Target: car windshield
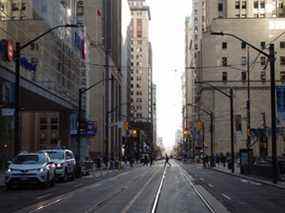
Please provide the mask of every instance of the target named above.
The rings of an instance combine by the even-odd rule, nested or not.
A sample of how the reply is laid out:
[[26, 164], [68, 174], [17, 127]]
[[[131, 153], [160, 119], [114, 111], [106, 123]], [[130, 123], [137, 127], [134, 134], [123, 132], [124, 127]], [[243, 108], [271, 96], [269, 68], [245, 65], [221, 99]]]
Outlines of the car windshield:
[[13, 162], [15, 164], [38, 164], [43, 162], [43, 159], [41, 158], [37, 155], [20, 155], [16, 157]]
[[63, 160], [64, 158], [64, 153], [63, 152], [55, 151], [49, 151], [47, 152], [50, 158], [54, 160]]

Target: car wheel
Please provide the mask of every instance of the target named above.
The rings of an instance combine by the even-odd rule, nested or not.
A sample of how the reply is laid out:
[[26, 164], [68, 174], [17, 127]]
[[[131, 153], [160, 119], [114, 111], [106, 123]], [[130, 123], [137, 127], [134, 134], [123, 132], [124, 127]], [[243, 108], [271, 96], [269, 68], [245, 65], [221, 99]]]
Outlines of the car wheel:
[[51, 184], [50, 176], [49, 172], [47, 173], [46, 182], [44, 183], [44, 187], [47, 188], [52, 185]]
[[13, 189], [13, 185], [11, 183], [7, 183], [6, 186], [6, 190], [10, 190]]
[[68, 176], [67, 169], [65, 169], [63, 180], [65, 182], [69, 181], [68, 180]]
[[50, 186], [53, 187], [55, 184], [55, 178], [54, 176], [50, 182]]
[[71, 173], [71, 174], [70, 178], [72, 182], [75, 178], [75, 174], [74, 169]]

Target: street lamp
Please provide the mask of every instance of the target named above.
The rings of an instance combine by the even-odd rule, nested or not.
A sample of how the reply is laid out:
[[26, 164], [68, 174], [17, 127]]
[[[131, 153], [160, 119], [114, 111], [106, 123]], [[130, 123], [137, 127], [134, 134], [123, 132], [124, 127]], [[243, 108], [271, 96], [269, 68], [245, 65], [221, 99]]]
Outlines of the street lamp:
[[[277, 155], [276, 131], [276, 99], [275, 95], [276, 91], [275, 76], [275, 55], [274, 44], [270, 44], [269, 49], [269, 54], [263, 51], [239, 37], [235, 35], [230, 33], [218, 32], [211, 32], [211, 35], [222, 36], [229, 36], [234, 38], [244, 43], [258, 52], [263, 55], [267, 57], [270, 62], [270, 68], [271, 96], [271, 127], [272, 153], [273, 173], [273, 182], [276, 184], [278, 180], [279, 176], [278, 168]], [[249, 152], [248, 155], [249, 157]]]
[[[81, 125], [80, 125], [82, 121], [83, 120], [81, 116], [82, 116], [82, 95], [93, 88], [104, 82], [107, 79], [103, 79], [91, 85], [87, 88], [80, 88], [78, 92], [79, 97], [78, 98], [78, 108], [77, 125], [77, 152], [76, 156], [77, 168], [77, 175], [79, 176], [81, 175], [80, 156], [81, 155], [80, 151], [80, 147], [81, 141], [80, 143], [81, 133]], [[107, 80], [111, 80], [113, 79], [109, 79]]]
[[[214, 136], [213, 138], [214, 130], [214, 124], [213, 126], [214, 119], [214, 115], [213, 111], [210, 111], [206, 110], [203, 108], [195, 104], [190, 103], [186, 104], [189, 105], [193, 107], [197, 107], [202, 111], [206, 113], [210, 118], [210, 125], [211, 141], [211, 167], [214, 167], [215, 166], [214, 155]], [[204, 146], [204, 140], [203, 142], [203, 148]]]
[[59, 28], [76, 28], [80, 27], [79, 25], [71, 24], [68, 24], [64, 25], [58, 25], [39, 35], [38, 36], [22, 45], [21, 46], [20, 42], [16, 42], [15, 53], [15, 127], [14, 131], [15, 135], [14, 137], [15, 141], [14, 140], [15, 146], [15, 154], [19, 153], [21, 149], [20, 132], [19, 128], [20, 126], [19, 121], [20, 101], [20, 61], [21, 51], [32, 44], [33, 43], [51, 32]]
[[204, 83], [211, 87], [213, 89], [217, 91], [221, 94], [225, 96], [230, 99], [230, 116], [231, 140], [231, 162], [232, 167], [231, 169], [233, 174], [235, 171], [235, 158], [234, 141], [234, 134], [233, 113], [234, 113], [233, 106], [233, 90], [231, 87], [229, 93], [227, 93], [211, 84], [206, 82], [194, 82], [197, 83]]

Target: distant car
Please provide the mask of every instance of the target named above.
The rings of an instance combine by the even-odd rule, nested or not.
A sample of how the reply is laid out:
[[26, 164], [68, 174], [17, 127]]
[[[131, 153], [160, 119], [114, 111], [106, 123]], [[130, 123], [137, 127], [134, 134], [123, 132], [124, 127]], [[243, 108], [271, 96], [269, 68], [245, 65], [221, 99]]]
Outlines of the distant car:
[[55, 178], [54, 172], [55, 166], [52, 162], [48, 155], [44, 153], [21, 153], [16, 156], [10, 164], [8, 169], [5, 175], [5, 183], [7, 188], [11, 188], [15, 185], [24, 183], [28, 183], [43, 184], [46, 186], [53, 186]]
[[39, 152], [43, 152], [48, 154], [51, 159], [55, 164], [56, 165], [55, 169], [55, 173], [56, 179], [59, 179], [64, 181], [68, 181], [68, 179], [74, 180], [75, 176], [76, 162], [72, 151], [67, 149], [51, 149], [49, 150], [42, 150]]

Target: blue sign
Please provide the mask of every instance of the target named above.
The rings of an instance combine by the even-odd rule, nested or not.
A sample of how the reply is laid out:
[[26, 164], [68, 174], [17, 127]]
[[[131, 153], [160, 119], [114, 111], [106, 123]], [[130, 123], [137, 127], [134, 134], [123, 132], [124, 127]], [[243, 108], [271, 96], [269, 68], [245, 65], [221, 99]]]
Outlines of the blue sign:
[[277, 104], [277, 108], [278, 118], [279, 120], [283, 120], [284, 122], [285, 118], [285, 86], [276, 86], [276, 90]]
[[37, 64], [34, 64], [30, 62], [29, 61], [27, 58], [22, 56], [20, 59], [20, 65], [27, 70], [34, 72], [35, 72], [37, 68]]
[[70, 135], [76, 135], [77, 133], [77, 114], [78, 113], [74, 112], [72, 113], [71, 113], [69, 117], [70, 131]]
[[97, 125], [95, 121], [88, 121], [87, 124], [86, 132], [86, 136], [95, 136], [97, 131]]

